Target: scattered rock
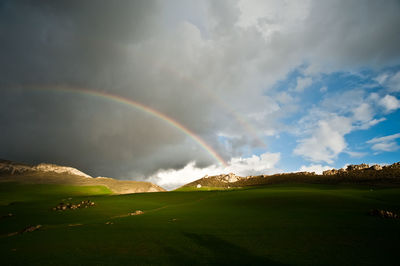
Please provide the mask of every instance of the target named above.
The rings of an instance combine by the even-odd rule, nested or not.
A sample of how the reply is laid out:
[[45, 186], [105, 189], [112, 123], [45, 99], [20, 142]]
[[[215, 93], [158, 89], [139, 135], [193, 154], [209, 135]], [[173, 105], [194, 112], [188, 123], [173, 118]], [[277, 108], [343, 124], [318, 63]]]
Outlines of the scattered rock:
[[299, 175], [312, 176], [317, 174], [314, 172], [302, 171], [304, 172], [297, 172], [295, 173]]
[[334, 169], [323, 171], [323, 173], [321, 174], [326, 175], [330, 175], [343, 174], [347, 172], [347, 170], [342, 168], [340, 169]]
[[8, 213], [8, 214], [1, 216], [0, 219], [9, 218], [15, 216], [11, 213]]
[[241, 179], [241, 177], [237, 176], [233, 173], [229, 173], [229, 174], [224, 176], [224, 180], [225, 180], [230, 183], [233, 182], [235, 182]]
[[335, 175], [339, 173], [339, 171], [335, 169], [333, 169], [329, 170], [323, 171], [323, 175]]
[[115, 223], [112, 222], [108, 221], [104, 224], [111, 225]]
[[364, 164], [354, 165], [348, 165], [346, 169], [348, 171], [361, 170], [370, 168], [371, 167], [367, 164], [366, 164], [362, 163]]
[[380, 165], [376, 164], [370, 167], [371, 170], [375, 170], [378, 171], [383, 169], [384, 168]]
[[391, 165], [387, 166], [388, 168], [395, 169], [399, 169], [400, 167], [400, 162], [396, 162], [398, 163], [394, 163]]
[[135, 212], [128, 214], [131, 216], [144, 214], [144, 212], [140, 210], [136, 210]]
[[346, 169], [341, 168], [341, 169], [338, 170], [339, 174], [348, 172], [346, 170]]
[[62, 202], [57, 205], [57, 206], [52, 208], [53, 211], [60, 210], [64, 211], [65, 210], [69, 209], [74, 210], [79, 208], [83, 208], [94, 207], [95, 205], [95, 203], [90, 200], [84, 200], [86, 201], [81, 201], [81, 202], [76, 204], [66, 203]]
[[375, 209], [371, 209], [369, 213], [372, 217], [373, 216], [384, 218], [387, 218], [396, 219], [400, 218], [400, 216], [399, 215], [394, 213], [390, 211], [381, 210]]
[[332, 169], [330, 170], [326, 170], [321, 173], [324, 175], [334, 175], [334, 170], [336, 169]]

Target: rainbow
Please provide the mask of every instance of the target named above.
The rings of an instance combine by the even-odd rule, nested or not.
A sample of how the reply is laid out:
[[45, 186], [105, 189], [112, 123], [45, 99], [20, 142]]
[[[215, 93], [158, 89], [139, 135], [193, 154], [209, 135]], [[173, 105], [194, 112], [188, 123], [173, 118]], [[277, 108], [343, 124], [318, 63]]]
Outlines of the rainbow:
[[223, 158], [209, 145], [201, 138], [192, 131], [177, 121], [172, 118], [161, 112], [134, 100], [126, 98], [106, 92], [97, 91], [89, 89], [60, 86], [48, 87], [43, 86], [39, 87], [29, 87], [36, 90], [44, 90], [59, 91], [69, 93], [74, 93], [92, 96], [106, 100], [115, 102], [119, 104], [123, 104], [134, 108], [138, 110], [148, 114], [161, 120], [188, 136], [193, 140], [200, 146], [217, 161], [223, 165], [223, 166], [227, 166], [227, 164]]
[[182, 75], [177, 71], [170, 67], [158, 65], [162, 70], [167, 71], [169, 75], [177, 77], [179, 79], [183, 80], [199, 90], [206, 93], [209, 97], [211, 99], [217, 104], [222, 107], [222, 108], [227, 114], [231, 115], [242, 128], [257, 142], [257, 144], [264, 148], [268, 145], [259, 137], [256, 130], [252, 124], [246, 120], [246, 119], [227, 104], [213, 91], [206, 88], [199, 83], [190, 78], [186, 77]]
[[[265, 142], [259, 135], [253, 125], [245, 118], [241, 114], [237, 112], [222, 100], [217, 94], [201, 85], [200, 83], [190, 78], [186, 77], [179, 72], [173, 68], [167, 65], [165, 65], [159, 62], [155, 62], [155, 66], [165, 71], [169, 72], [170, 75], [189, 83], [192, 86], [208, 94], [209, 98], [221, 106], [224, 111], [229, 115], [233, 117], [236, 121], [260, 146], [264, 148], [267, 146]], [[118, 44], [120, 49], [126, 49], [129, 53], [129, 46], [125, 45]]]

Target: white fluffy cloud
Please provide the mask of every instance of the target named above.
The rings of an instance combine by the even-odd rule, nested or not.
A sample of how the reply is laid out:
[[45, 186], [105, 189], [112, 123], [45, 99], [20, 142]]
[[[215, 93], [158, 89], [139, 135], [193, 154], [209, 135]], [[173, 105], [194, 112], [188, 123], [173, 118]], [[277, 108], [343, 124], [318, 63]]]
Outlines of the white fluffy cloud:
[[373, 113], [372, 107], [367, 103], [363, 102], [365, 103], [362, 103], [357, 107], [352, 110], [353, 112], [354, 119], [360, 121], [370, 121], [372, 118], [374, 114]]
[[280, 171], [275, 167], [280, 159], [280, 153], [265, 153], [258, 156], [254, 155], [246, 158], [238, 157], [233, 158], [229, 161], [227, 166], [217, 165], [213, 165], [203, 168], [196, 166], [196, 162], [191, 162], [181, 169], [177, 169], [160, 170], [149, 178], [148, 181], [153, 182], [167, 189], [174, 189], [182, 185], [193, 181], [203, 177], [203, 176], [207, 175], [211, 176], [226, 173], [234, 173], [240, 176], [256, 175], [263, 174], [271, 174]]
[[399, 107], [400, 109], [400, 101], [395, 97], [391, 95], [385, 95], [384, 97], [380, 99], [378, 103], [384, 108], [386, 112], [391, 112], [397, 110]]
[[344, 135], [350, 132], [352, 127], [350, 119], [342, 116], [334, 116], [327, 120], [320, 120], [314, 129], [313, 127], [310, 137], [300, 140], [294, 151], [294, 154], [303, 156], [307, 159], [314, 162], [321, 162], [332, 163], [339, 153], [346, 149], [347, 144], [344, 138]]
[[396, 139], [400, 138], [400, 133], [398, 133], [396, 134], [390, 135], [382, 137], [377, 137], [367, 141], [368, 144], [372, 144], [372, 146], [371, 148], [376, 151], [384, 151], [389, 152], [398, 150], [400, 147], [397, 143], [396, 140]]
[[[345, 152], [351, 156], [360, 156], [365, 154], [349, 150], [345, 137], [349, 133], [356, 130], [364, 130], [376, 125], [381, 122], [387, 119], [383, 117], [377, 117], [381, 111], [380, 107], [385, 106], [385, 110], [395, 110], [397, 107], [397, 99], [389, 95], [382, 97], [376, 93], [367, 94], [362, 90], [354, 90], [335, 95], [331, 95], [320, 103], [319, 106], [311, 110], [300, 122], [300, 126], [305, 137], [299, 140], [299, 143], [294, 150], [294, 154], [302, 156], [312, 162], [320, 162], [333, 163], [340, 153]], [[375, 145], [374, 149], [393, 149], [394, 146], [388, 146], [384, 143]]]

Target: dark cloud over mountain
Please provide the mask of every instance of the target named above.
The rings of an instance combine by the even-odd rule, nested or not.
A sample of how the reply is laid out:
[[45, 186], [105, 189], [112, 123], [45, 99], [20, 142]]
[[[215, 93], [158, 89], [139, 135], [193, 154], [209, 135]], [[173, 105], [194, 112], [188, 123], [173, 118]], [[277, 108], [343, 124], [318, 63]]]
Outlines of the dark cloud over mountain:
[[[239, 3], [232, 1], [13, 1], [0, 1], [0, 157], [27, 162], [52, 162], [74, 166], [93, 175], [104, 175], [129, 178], [143, 178], [161, 169], [180, 168], [195, 160], [200, 167], [216, 163], [210, 154], [190, 137], [167, 123], [135, 108], [97, 97], [62, 91], [61, 87], [80, 88], [117, 95], [142, 103], [172, 118], [194, 132], [218, 152], [225, 160], [245, 154], [249, 149], [261, 146], [255, 139], [282, 132], [288, 128], [282, 119], [295, 112], [298, 104], [274, 89], [274, 85], [296, 67], [306, 64], [308, 74], [356, 68], [362, 66], [380, 68], [398, 64], [400, 36], [399, 2], [355, 1], [305, 1], [301, 4], [290, 2], [283, 6], [278, 1]], [[256, 128], [256, 137], [248, 127]], [[257, 14], [251, 10], [266, 10]]]

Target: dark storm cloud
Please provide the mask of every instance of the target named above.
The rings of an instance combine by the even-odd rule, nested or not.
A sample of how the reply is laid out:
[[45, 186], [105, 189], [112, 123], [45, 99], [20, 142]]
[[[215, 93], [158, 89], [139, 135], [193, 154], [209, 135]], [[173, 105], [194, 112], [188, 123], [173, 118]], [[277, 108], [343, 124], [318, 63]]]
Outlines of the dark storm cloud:
[[326, 58], [329, 63], [334, 66], [338, 65], [343, 68], [348, 68], [356, 66], [360, 67], [365, 66], [380, 67], [398, 63], [398, 59], [400, 55], [399, 42], [400, 44], [400, 21], [399, 17], [400, 7], [400, 1], [391, 1], [381, 2], [368, 0], [364, 1], [350, 0], [352, 1], [314, 1], [308, 18], [306, 22], [307, 28], [304, 32], [305, 47], [309, 47], [312, 52], [310, 60], [315, 61], [315, 58]]
[[[244, 28], [238, 25], [243, 10], [233, 1], [147, 1], [2, 1], [0, 7], [0, 157], [28, 162], [52, 162], [74, 166], [93, 175], [104, 175], [135, 178], [150, 174], [161, 168], [180, 168], [195, 159], [200, 167], [213, 163], [214, 159], [190, 138], [164, 122], [127, 106], [93, 97], [56, 91], [58, 86], [79, 87], [120, 95], [140, 102], [170, 116], [200, 136], [226, 159], [243, 154], [254, 142], [254, 138], [237, 118], [238, 113], [262, 135], [266, 132], [279, 132], [285, 126], [278, 120], [296, 109], [293, 102], [280, 103], [272, 88], [276, 81], [284, 78], [290, 70], [306, 62], [310, 64], [310, 69], [317, 72], [328, 64], [332, 70], [365, 64], [380, 67], [399, 59], [399, 4], [395, 1], [385, 3], [356, 1], [311, 2], [300, 22], [292, 23], [293, 14], [284, 9], [268, 12], [251, 25]], [[259, 29], [265, 26], [279, 29], [265, 38]], [[45, 91], [26, 89], [32, 86], [50, 88]], [[217, 136], [224, 136], [229, 145], [220, 144]]]
[[[132, 43], [143, 40], [152, 30], [151, 16], [157, 16], [157, 9], [154, 1], [120, 1], [112, 3], [111, 1], [4, 1], [0, 10], [1, 41], [2, 61], [0, 68], [4, 82], [20, 83], [29, 82], [71, 82], [87, 84], [104, 72], [112, 72], [112, 68], [121, 64], [124, 60], [124, 54], [118, 48], [119, 44]], [[112, 82], [112, 75], [118, 72], [110, 74]]]
[[[0, 8], [1, 94], [1, 157], [28, 162], [39, 162], [44, 161], [72, 165], [96, 175], [135, 177], [150, 173], [161, 167], [181, 166], [194, 158], [202, 162], [213, 162], [212, 158], [185, 135], [162, 121], [116, 103], [108, 103], [94, 98], [57, 92], [57, 86], [80, 87], [109, 92], [138, 100], [171, 115], [180, 114], [180, 122], [192, 120], [189, 110], [199, 105], [196, 101], [196, 91], [188, 91], [177, 94], [175, 86], [186, 87], [190, 85], [176, 77], [170, 77], [168, 73], [152, 73], [151, 64], [159, 59], [149, 57], [154, 50], [162, 47], [150, 47], [147, 51], [131, 56], [129, 47], [144, 42], [161, 30], [160, 5], [155, 1], [60, 1], [4, 1]], [[213, 122], [199, 115], [198, 130]], [[26, 89], [32, 87], [49, 87], [48, 92]], [[203, 113], [202, 108], [197, 108], [197, 113]], [[174, 157], [165, 156], [165, 150]], [[172, 80], [169, 84], [164, 83], [166, 79]], [[182, 141], [187, 145], [180, 145]]]

